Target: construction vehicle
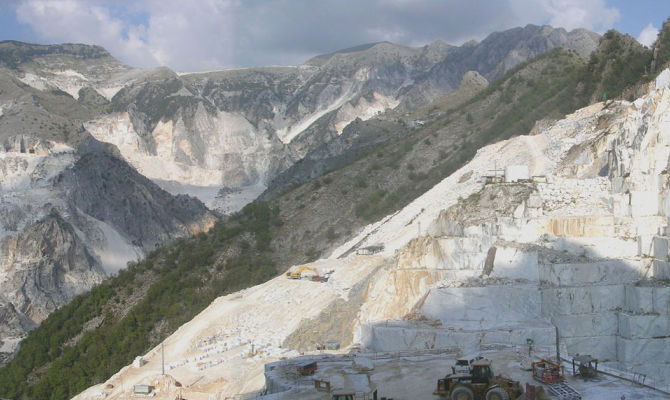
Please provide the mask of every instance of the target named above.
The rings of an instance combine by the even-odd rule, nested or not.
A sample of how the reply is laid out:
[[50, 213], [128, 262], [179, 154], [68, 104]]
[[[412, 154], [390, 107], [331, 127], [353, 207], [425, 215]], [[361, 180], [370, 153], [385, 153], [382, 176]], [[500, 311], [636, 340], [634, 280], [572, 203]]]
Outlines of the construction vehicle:
[[500, 376], [495, 376], [491, 367], [491, 361], [486, 359], [479, 358], [469, 361], [468, 372], [459, 372], [450, 374], [438, 380], [437, 387], [433, 394], [451, 400], [515, 400], [524, 392], [519, 382]]
[[290, 279], [301, 279], [302, 277], [302, 273], [306, 271], [310, 271], [314, 273], [315, 276], [318, 276], [318, 272], [316, 269], [309, 267], [301, 267], [294, 272], [290, 271], [286, 272], [286, 277]]
[[462, 374], [465, 373], [465, 374], [469, 373], [470, 369], [470, 361], [466, 359], [460, 359], [456, 361], [454, 366], [452, 366], [452, 374], [456, 374], [458, 373]]
[[298, 366], [297, 369], [298, 373], [303, 376], [312, 375], [317, 371], [318, 367], [317, 362], [308, 362], [310, 363], [303, 364]]

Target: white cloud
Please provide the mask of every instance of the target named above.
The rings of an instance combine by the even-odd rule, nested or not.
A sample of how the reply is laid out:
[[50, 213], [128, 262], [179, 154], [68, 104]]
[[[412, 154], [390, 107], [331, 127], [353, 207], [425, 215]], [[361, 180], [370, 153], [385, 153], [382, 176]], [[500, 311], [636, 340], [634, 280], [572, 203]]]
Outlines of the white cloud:
[[652, 23], [649, 23], [640, 33], [637, 39], [640, 43], [647, 47], [651, 47], [657, 38], [659, 32], [658, 28], [654, 27]]
[[611, 28], [621, 17], [618, 9], [614, 7], [608, 7], [604, 0], [543, 0], [544, 6], [546, 11], [550, 15], [549, 24], [556, 27], [562, 27], [568, 30], [579, 28], [587, 28], [602, 33]]
[[146, 42], [154, 58], [162, 65], [166, 65], [182, 70], [211, 69], [236, 63], [233, 57], [236, 20], [232, 17], [237, 3], [232, 1], [203, 0], [195, 2], [185, 2], [181, 0], [148, 0], [145, 6], [149, 16], [146, 28]]
[[164, 0], [17, 0], [17, 19], [30, 27], [37, 37], [48, 42], [75, 42], [101, 45], [122, 61], [132, 66], [147, 67], [166, 65], [178, 71], [194, 71], [236, 66], [298, 64], [315, 55], [361, 44], [385, 40], [408, 45], [421, 45], [440, 39], [452, 44], [459, 44], [471, 39], [481, 40], [490, 33], [528, 24], [550, 24], [568, 29], [583, 27], [602, 32], [612, 26], [620, 17], [618, 10], [607, 6], [603, 0], [470, 0], [463, 2], [436, 0], [376, 0], [356, 1], [326, 0]]
[[67, 42], [103, 45], [106, 49], [129, 63], [142, 66], [155, 65], [156, 59], [151, 56], [148, 46], [141, 36], [142, 29], [136, 28], [130, 29], [128, 25], [120, 19], [111, 16], [108, 9], [99, 3], [80, 0], [32, 0], [21, 2], [17, 7], [16, 12], [18, 21], [30, 25], [37, 35], [51, 42]]
[[[52, 42], [72, 42], [102, 45], [114, 55], [130, 65], [144, 67], [167, 65], [177, 69], [193, 70], [219, 67], [232, 62], [230, 55], [233, 22], [225, 11], [236, 2], [209, 0], [187, 3], [177, 0], [148, 0], [131, 5], [121, 2], [92, 1], [88, 0], [23, 0], [16, 9], [18, 21], [29, 25], [40, 37]], [[146, 13], [146, 21], [131, 23], [131, 18], [114, 16], [111, 12], [114, 6], [130, 10], [138, 14]]]

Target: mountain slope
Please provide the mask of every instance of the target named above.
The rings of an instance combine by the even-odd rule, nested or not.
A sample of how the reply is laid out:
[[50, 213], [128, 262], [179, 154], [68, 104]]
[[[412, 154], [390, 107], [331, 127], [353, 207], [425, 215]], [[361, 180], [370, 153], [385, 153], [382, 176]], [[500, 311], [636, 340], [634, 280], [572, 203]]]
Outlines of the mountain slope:
[[[314, 384], [271, 372], [279, 363], [264, 369], [264, 364], [315, 350], [315, 344], [334, 339], [344, 346], [357, 342], [357, 357], [403, 353], [403, 355], [442, 350], [462, 356], [507, 346], [525, 354], [528, 337], [534, 340], [534, 354], [554, 354], [557, 328], [564, 355], [573, 356], [588, 351], [617, 375], [628, 369], [647, 375], [648, 383], [662, 388], [670, 377], [665, 330], [670, 299], [666, 200], [670, 192], [666, 169], [669, 161], [670, 69], [647, 88], [647, 94], [633, 103], [623, 100], [589, 105], [528, 136], [520, 136], [481, 148], [471, 161], [394, 214], [372, 224], [326, 258], [306, 265], [323, 273], [333, 271], [328, 281], [291, 280], [282, 275], [258, 286], [220, 298], [163, 342], [170, 379], [195, 383], [184, 390], [189, 397], [251, 395], [263, 389], [278, 399], [301, 398]], [[130, 392], [120, 383], [160, 383], [163, 393], [176, 394], [177, 388], [158, 375], [163, 348], [158, 345], [144, 354], [146, 366], [125, 368], [106, 381], [75, 398], [125, 398]], [[484, 178], [496, 163], [500, 166], [527, 165], [531, 176], [543, 176], [547, 180], [486, 185]], [[375, 243], [385, 244], [376, 255], [355, 255], [348, 250]], [[360, 360], [349, 373], [365, 374], [364, 361]], [[318, 358], [319, 363], [336, 360], [349, 366], [350, 358]]]
[[[92, 383], [100, 382], [134, 357], [150, 348], [220, 295], [263, 281], [290, 265], [314, 258], [355, 234], [372, 219], [399, 209], [463, 164], [480, 143], [511, 136], [529, 130], [536, 120], [545, 117], [560, 117], [562, 108], [570, 107], [584, 61], [573, 53], [555, 51], [526, 64], [519, 66], [503, 79], [483, 90], [471, 92], [455, 108], [439, 103], [422, 111], [420, 115], [433, 120], [413, 131], [407, 139], [379, 148], [349, 166], [287, 192], [267, 206], [263, 203], [247, 206], [240, 215], [224, 223], [217, 224], [210, 232], [157, 251], [146, 260], [129, 269], [71, 305], [58, 310], [27, 338], [16, 359], [0, 373], [2, 385], [29, 380], [31, 385], [12, 384], [6, 393], [13, 397], [41, 397], [62, 398], [76, 393]], [[535, 113], [524, 114], [530, 101], [537, 105]], [[114, 349], [112, 359], [104, 355], [106, 346]], [[53, 337], [53, 348], [44, 341], [45, 336]], [[89, 371], [86, 377], [72, 371]], [[101, 343], [93, 348], [90, 343]]]
[[501, 32], [497, 32], [490, 35], [480, 43], [468, 43], [458, 48], [452, 49], [445, 59], [435, 65], [421, 81], [418, 85], [410, 88], [406, 97], [409, 99], [410, 110], [423, 102], [415, 100], [424, 98], [433, 99], [456, 88], [465, 72], [475, 70], [491, 82], [501, 77], [510, 69], [523, 62], [557, 47], [573, 50], [583, 58], [587, 58], [597, 46], [599, 41], [599, 35], [589, 31], [580, 29], [568, 32], [561, 28], [555, 29], [549, 26], [528, 25], [523, 28], [516, 28]]
[[337, 140], [348, 125], [357, 119], [368, 120], [389, 109], [413, 110], [457, 88], [463, 74], [473, 69], [489, 79], [496, 79], [517, 64], [556, 47], [576, 49], [584, 56], [596, 47], [598, 35], [582, 30], [567, 33], [563, 29], [530, 26], [494, 34], [481, 43], [457, 48], [438, 42], [417, 49], [384, 42], [360, 46], [317, 57], [297, 67], [253, 68], [177, 75], [169, 71], [157, 71], [145, 79], [134, 80], [120, 89], [111, 102], [111, 113], [88, 122], [86, 126], [97, 139], [117, 145], [126, 159], [143, 174], [173, 193], [192, 193], [208, 205], [226, 213], [237, 210], [249, 199], [259, 195], [276, 176], [326, 143]]
[[[207, 229], [216, 219], [202, 204], [182, 196], [173, 197], [156, 187], [156, 183], [173, 194], [191, 193], [229, 212], [254, 199], [274, 177], [305, 156], [320, 165], [318, 174], [347, 164], [389, 140], [396, 140], [412, 132], [391, 116], [381, 123], [361, 124], [398, 105], [415, 82], [426, 81], [431, 69], [448, 58], [456, 49], [439, 42], [417, 49], [382, 42], [318, 57], [298, 67], [237, 70], [180, 76], [165, 68], [138, 70], [121, 64], [100, 47], [71, 44], [43, 46], [9, 41], [0, 42], [0, 141], [4, 150], [0, 168], [3, 175], [1, 213], [6, 217], [0, 230], [3, 296], [2, 303], [11, 333], [2, 335], [4, 357], [9, 357], [25, 330], [40, 322], [48, 313], [161, 244]], [[548, 45], [529, 47], [526, 43], [554, 35], [561, 30], [526, 28], [512, 38], [516, 46], [494, 54], [481, 72], [489, 75], [491, 68], [503, 71], [515, 63], [557, 45], [573, 46], [574, 38], [554, 40]], [[321, 249], [315, 240], [280, 249], [279, 264], [316, 255]], [[15, 245], [28, 230], [45, 233], [48, 254]], [[284, 186], [302, 182], [307, 178], [297, 167], [297, 179], [290, 170], [282, 176]], [[415, 107], [452, 88], [436, 87], [428, 98], [412, 100]], [[52, 262], [61, 254], [73, 254], [64, 265]], [[451, 57], [450, 63], [471, 63], [475, 58], [461, 60]], [[42, 273], [54, 273], [54, 280], [40, 280]], [[362, 211], [368, 219], [384, 212], [384, 208], [373, 213]], [[508, 58], [521, 47], [529, 50], [515, 56]], [[396, 206], [415, 195], [411, 190]], [[46, 229], [53, 224], [52, 216], [60, 229]], [[430, 186], [426, 183], [416, 188], [419, 192]], [[334, 239], [341, 233], [327, 230]], [[32, 262], [38, 256], [46, 263]], [[126, 162], [146, 177], [137, 174]]]
[[[113, 147], [96, 141], [82, 126], [82, 122], [101, 114], [105, 102], [80, 101], [63, 91], [65, 83], [55, 78], [40, 90], [26, 84], [18, 77], [16, 69], [0, 70], [0, 221], [0, 306], [7, 317], [0, 320], [0, 362], [12, 356], [21, 338], [51, 313], [126, 266], [128, 261], [137, 259], [160, 244], [207, 229], [216, 218], [196, 199], [175, 198], [129, 167]], [[34, 46], [3, 42], [0, 46], [0, 64], [23, 69], [24, 78], [33, 72], [44, 74], [44, 68], [74, 68], [96, 76], [98, 69], [123, 69], [103, 50], [80, 45]]]

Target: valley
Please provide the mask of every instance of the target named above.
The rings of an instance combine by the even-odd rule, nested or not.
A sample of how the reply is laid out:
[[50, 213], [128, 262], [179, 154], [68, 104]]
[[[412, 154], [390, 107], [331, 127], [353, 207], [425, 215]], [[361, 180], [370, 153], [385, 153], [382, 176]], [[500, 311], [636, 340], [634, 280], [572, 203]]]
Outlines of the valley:
[[666, 399], [670, 381], [670, 359], [666, 353], [669, 315], [668, 188], [670, 78], [663, 39], [652, 50], [613, 30], [603, 35], [530, 25], [501, 32], [457, 47], [438, 42], [417, 48], [379, 42], [318, 56], [298, 66], [249, 68], [178, 74], [165, 67], [142, 70], [123, 65], [98, 46], [0, 43], [0, 216], [0, 347], [6, 367], [0, 370], [0, 396], [19, 398], [125, 399], [150, 387], [157, 398], [325, 398], [330, 396], [310, 390], [313, 380], [292, 376], [295, 365], [315, 359], [322, 367], [316, 376], [338, 386], [375, 386], [400, 399], [428, 393], [456, 359], [486, 355], [517, 379], [528, 383], [529, 342], [538, 357], [593, 355], [608, 375], [598, 386], [574, 382], [590, 398], [610, 398], [615, 394]]

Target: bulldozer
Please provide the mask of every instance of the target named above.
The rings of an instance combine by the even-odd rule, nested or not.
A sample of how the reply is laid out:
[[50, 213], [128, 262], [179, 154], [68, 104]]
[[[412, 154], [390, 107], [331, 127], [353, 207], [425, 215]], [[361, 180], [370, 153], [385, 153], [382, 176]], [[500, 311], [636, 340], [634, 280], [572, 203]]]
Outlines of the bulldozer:
[[524, 393], [520, 382], [500, 376], [495, 376], [491, 367], [491, 361], [486, 359], [476, 359], [469, 362], [469, 372], [462, 371], [450, 374], [438, 380], [436, 391], [432, 394], [451, 400], [515, 400]]

